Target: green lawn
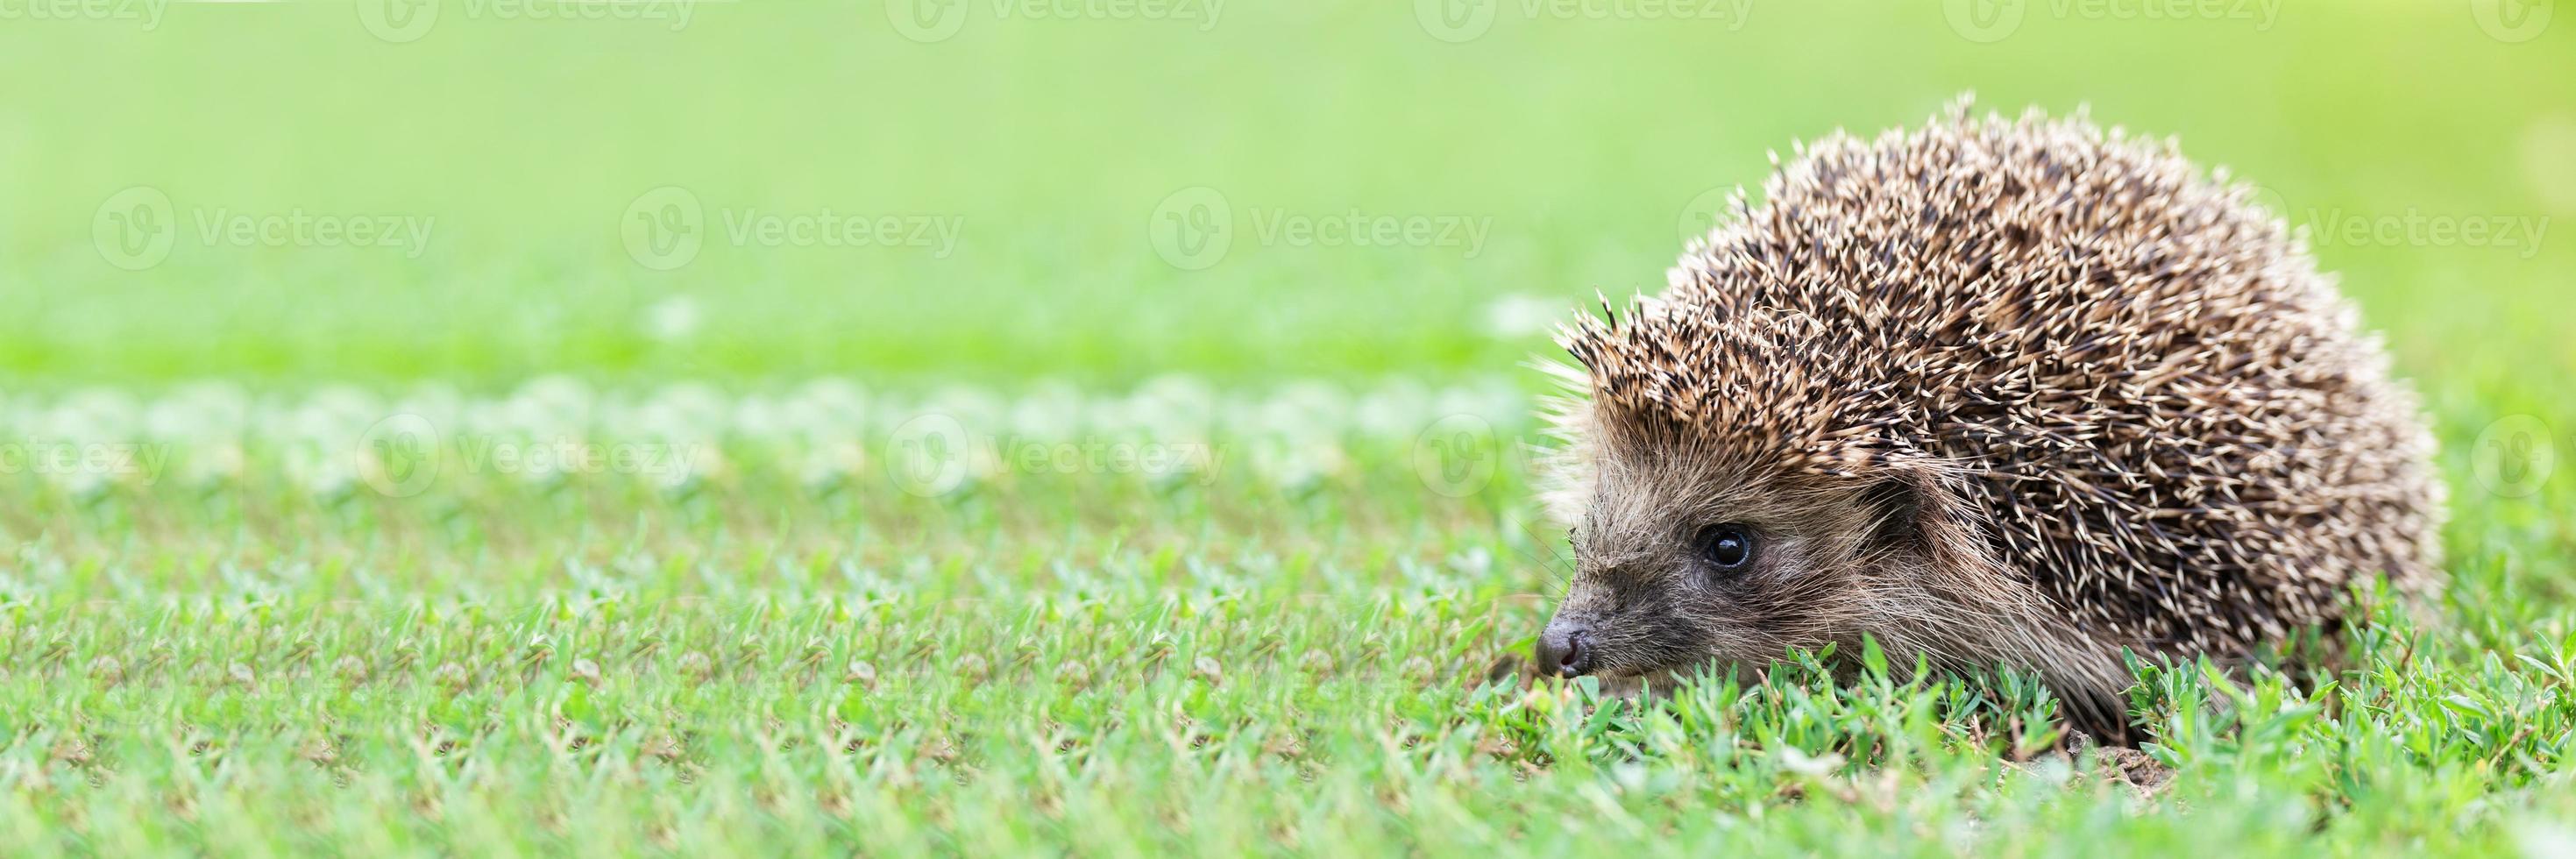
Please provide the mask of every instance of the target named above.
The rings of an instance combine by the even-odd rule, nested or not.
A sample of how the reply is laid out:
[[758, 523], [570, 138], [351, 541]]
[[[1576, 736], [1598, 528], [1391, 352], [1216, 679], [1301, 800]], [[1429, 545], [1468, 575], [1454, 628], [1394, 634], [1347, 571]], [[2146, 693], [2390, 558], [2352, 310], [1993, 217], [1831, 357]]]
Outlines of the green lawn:
[[[1995, 19], [1966, 4], [1215, 3], [954, 6], [764, 0], [619, 6], [351, 2], [0, 9], [0, 348], [0, 853], [40, 854], [1427, 854], [2576, 855], [2576, 342], [2576, 25], [2513, 3], [2155, 4], [2026, 3]], [[2312, 683], [2143, 668], [2132, 702], [2155, 739], [2138, 750], [2062, 749], [2053, 700], [2022, 679], [1841, 682], [1789, 665], [1751, 688], [1711, 679], [1650, 708], [1508, 677], [1565, 575], [1563, 528], [1538, 516], [1528, 467], [1546, 326], [1595, 294], [1650, 289], [1711, 205], [1801, 138], [1914, 123], [1970, 88], [1990, 109], [2090, 110], [2250, 180], [2310, 237], [2432, 408], [2453, 495], [2448, 593], [2355, 634], [2348, 670]]]

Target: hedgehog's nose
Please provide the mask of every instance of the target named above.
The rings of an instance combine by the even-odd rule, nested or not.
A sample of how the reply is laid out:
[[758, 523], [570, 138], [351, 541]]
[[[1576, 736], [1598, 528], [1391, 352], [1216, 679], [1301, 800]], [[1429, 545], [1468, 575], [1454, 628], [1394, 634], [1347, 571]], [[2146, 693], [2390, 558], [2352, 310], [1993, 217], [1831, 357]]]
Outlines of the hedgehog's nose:
[[1549, 624], [1538, 639], [1536, 660], [1540, 670], [1565, 678], [1581, 676], [1592, 670], [1596, 651], [1588, 628], [1559, 620]]

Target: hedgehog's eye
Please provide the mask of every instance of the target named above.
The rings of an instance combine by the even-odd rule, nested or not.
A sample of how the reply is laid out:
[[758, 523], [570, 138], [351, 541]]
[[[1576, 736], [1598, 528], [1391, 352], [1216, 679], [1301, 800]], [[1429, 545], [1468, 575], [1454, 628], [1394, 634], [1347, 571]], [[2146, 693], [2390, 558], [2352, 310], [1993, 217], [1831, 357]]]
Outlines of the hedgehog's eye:
[[1720, 524], [1704, 529], [1696, 540], [1697, 551], [1717, 569], [1724, 572], [1739, 572], [1750, 564], [1754, 550], [1754, 538], [1750, 529], [1738, 524]]

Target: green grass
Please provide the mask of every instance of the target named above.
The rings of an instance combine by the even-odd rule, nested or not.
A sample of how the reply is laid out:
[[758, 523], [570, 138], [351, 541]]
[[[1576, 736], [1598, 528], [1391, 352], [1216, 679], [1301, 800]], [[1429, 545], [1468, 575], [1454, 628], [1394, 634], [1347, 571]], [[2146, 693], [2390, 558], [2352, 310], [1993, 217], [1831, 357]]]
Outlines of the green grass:
[[[1875, 674], [1836, 688], [1816, 670], [1775, 672], [1762, 686], [1704, 683], [1653, 709], [1600, 701], [1585, 688], [1531, 691], [1479, 683], [1497, 631], [1534, 619], [1527, 606], [1497, 608], [1492, 588], [1437, 592], [1231, 590], [1117, 584], [966, 601], [929, 600], [858, 586], [842, 597], [691, 602], [651, 588], [594, 592], [504, 611], [469, 602], [298, 605], [226, 600], [20, 614], [15, 639], [28, 653], [6, 688], [31, 722], [3, 759], [17, 779], [0, 821], [14, 843], [128, 853], [182, 849], [478, 852], [487, 849], [713, 852], [1081, 852], [1694, 851], [1726, 847], [1869, 853], [2222, 851], [2230, 855], [2328, 850], [2494, 854], [2522, 839], [2563, 839], [2576, 708], [2565, 697], [2576, 637], [2518, 639], [2499, 657], [2401, 626], [2368, 639], [2358, 666], [2329, 691], [2302, 695], [2267, 677], [2207, 716], [2217, 685], [2189, 672], [2154, 679], [2141, 695], [2162, 739], [2141, 755], [2049, 755], [2051, 703], [2027, 684], [1895, 683]], [[1101, 573], [1157, 582], [1156, 560], [1108, 560]]]
[[[2060, 751], [2055, 702], [2025, 680], [1833, 681], [1812, 665], [1784, 667], [1750, 689], [1712, 679], [1652, 708], [1488, 674], [1543, 621], [1563, 546], [1533, 521], [1526, 473], [1500, 454], [1530, 431], [1527, 414], [1496, 414], [1465, 450], [1503, 462], [1494, 471], [1443, 471], [1408, 427], [1437, 425], [1438, 402], [1507, 410], [1509, 396], [1307, 389], [1237, 399], [1169, 386], [1162, 427], [1198, 424], [1221, 464], [1212, 474], [1054, 471], [985, 460], [952, 485], [894, 484], [900, 448], [876, 445], [838, 477], [798, 471], [816, 446], [792, 420], [714, 433], [726, 469], [689, 482], [601, 469], [538, 476], [467, 468], [466, 449], [500, 442], [462, 430], [441, 442], [437, 479], [395, 496], [289, 465], [304, 442], [251, 433], [237, 476], [11, 484], [14, 528], [54, 525], [16, 550], [0, 590], [0, 694], [13, 728], [0, 753], [0, 839], [67, 852], [844, 852], [1515, 852], [1754, 849], [1770, 852], [2501, 852], [2565, 842], [2576, 740], [2576, 642], [2564, 479], [2527, 498], [2461, 493], [2451, 588], [2441, 603], [2354, 634], [2353, 664], [2324, 683], [2219, 682], [2192, 669], [2142, 670], [2134, 714], [2155, 736], [2140, 752]], [[1016, 411], [1070, 410], [1034, 423], [1128, 440], [1103, 427], [1152, 398], [1054, 395], [949, 411], [976, 428]], [[258, 426], [321, 407], [283, 397], [245, 411]], [[892, 438], [910, 418], [855, 419], [846, 431]], [[580, 412], [620, 414], [627, 399], [601, 392]], [[169, 441], [173, 476], [204, 449]], [[1287, 412], [1306, 422], [1284, 426], [1224, 417]], [[606, 423], [574, 425], [584, 439], [616, 445]], [[922, 403], [877, 397], [881, 410], [913, 415]], [[2478, 487], [2473, 466], [2454, 456], [2455, 483]]]
[[[1403, 3], [1226, 4], [1218, 23], [1000, 19], [980, 1], [953, 38], [907, 40], [873, 3], [704, 3], [688, 23], [525, 20], [454, 2], [418, 41], [374, 39], [348, 4], [173, 4], [154, 28], [123, 20], [1, 20], [0, 191], [0, 657], [0, 842], [10, 854], [1432, 854], [2571, 855], [2576, 831], [2576, 349], [2566, 340], [2576, 242], [2548, 227], [2576, 216], [2576, 25], [2505, 41], [2460, 3], [2282, 6], [2274, 19], [2109, 20], [2039, 2], [2002, 42], [1962, 39], [1935, 3], [1757, 4], [1741, 22], [1560, 18], [1508, 0], [1482, 36], [1443, 42]], [[1760, 181], [1766, 152], [1827, 131], [1914, 123], [1966, 88], [1994, 109], [2091, 107], [2262, 184], [2356, 298], [2432, 411], [2453, 498], [2446, 594], [2351, 634], [2351, 664], [2323, 678], [2139, 668], [2139, 750], [2066, 746], [2049, 696], [2022, 678], [1827, 678], [1812, 656], [1747, 686], [1712, 677], [1650, 707], [1494, 675], [1543, 622], [1564, 571], [1562, 529], [1538, 516], [1528, 472], [1542, 322], [1601, 291], [1654, 289], [1706, 191]], [[201, 217], [295, 212], [435, 219], [424, 250], [206, 241]], [[953, 247], [734, 243], [727, 217], [830, 212], [957, 222]], [[1476, 224], [1480, 244], [1300, 245], [1269, 222], [1352, 214]], [[706, 244], [668, 271], [623, 243], [631, 203], [672, 184], [701, 202]], [[178, 232], [168, 253], [130, 270], [93, 240], [103, 204], [135, 185], [165, 194]], [[1215, 188], [1235, 222], [1222, 258], [1168, 257], [1157, 206], [1191, 187]], [[2531, 226], [2533, 242], [2497, 246], [2404, 231], [2408, 218]], [[2346, 240], [2352, 222], [2400, 232]]]

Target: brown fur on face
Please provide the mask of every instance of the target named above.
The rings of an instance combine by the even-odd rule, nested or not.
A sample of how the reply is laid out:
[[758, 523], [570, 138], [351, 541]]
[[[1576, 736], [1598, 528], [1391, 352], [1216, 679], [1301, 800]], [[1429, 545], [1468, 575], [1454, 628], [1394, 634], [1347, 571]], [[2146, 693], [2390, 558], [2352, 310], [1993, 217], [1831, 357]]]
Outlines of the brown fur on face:
[[[2296, 237], [2245, 188], [2199, 172], [2167, 143], [2107, 133], [2083, 120], [1968, 118], [1964, 106], [1924, 128], [1866, 141], [1835, 135], [1804, 149], [1767, 184], [1763, 206], [1742, 205], [1672, 270], [1669, 290], [1561, 334], [1579, 368], [1559, 368], [1576, 397], [1558, 405], [1561, 453], [1549, 508], [1575, 528], [1579, 564], [1553, 630], [1584, 626], [1591, 670], [1616, 678], [1656, 677], [1711, 664], [1761, 666], [1793, 649], [1878, 641], [1900, 665], [2035, 671], [2090, 725], [2117, 730], [2124, 650], [2150, 658], [2236, 661], [2307, 630], [2343, 622], [2352, 584], [2384, 575], [2404, 594], [2437, 589], [2442, 492], [2414, 394], [2388, 376], [2386, 356]], [[1758, 536], [1752, 570], [1712, 577], [1694, 536], [1715, 523], [1745, 524]]]
[[[1553, 622], [1588, 629], [1599, 652], [1592, 672], [1614, 683], [1643, 679], [1663, 685], [1700, 670], [1749, 674], [1799, 649], [1856, 653], [1869, 637], [1894, 653], [1925, 655], [1934, 667], [1973, 671], [2004, 665], [2042, 671], [2082, 724], [2104, 736], [2119, 734], [2116, 697], [2128, 677], [2115, 644], [2090, 638], [1982, 548], [1981, 524], [1936, 469], [1895, 469], [1869, 476], [1811, 474], [1769, 466], [1691, 428], [1650, 415], [1602, 418], [1590, 432], [1589, 497], [1574, 533], [1577, 567]], [[1698, 549], [1698, 535], [1716, 526], [1738, 526], [1754, 535], [1755, 552], [1746, 570], [1721, 571]]]
[[[1640, 419], [1605, 424], [1592, 499], [1573, 535], [1578, 565], [1557, 618], [1591, 631], [1599, 652], [1594, 672], [1613, 677], [1634, 676], [1697, 663], [1758, 666], [1791, 650], [1856, 639], [1865, 625], [1868, 597], [1860, 577], [1878, 566], [1919, 563], [1912, 549], [1869, 540], [1876, 516], [1855, 484], [1776, 472], [1756, 463], [1726, 456], [1686, 428]], [[1730, 524], [1752, 533], [1756, 548], [1745, 570], [1721, 570], [1699, 549], [1699, 534]]]

